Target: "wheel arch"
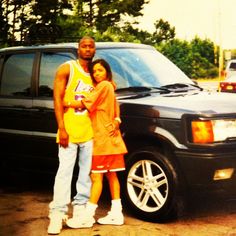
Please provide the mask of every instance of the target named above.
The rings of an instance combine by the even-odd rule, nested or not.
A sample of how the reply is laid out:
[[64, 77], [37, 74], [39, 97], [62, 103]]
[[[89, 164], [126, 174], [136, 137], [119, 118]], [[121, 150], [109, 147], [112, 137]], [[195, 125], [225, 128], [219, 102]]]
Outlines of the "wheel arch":
[[141, 148], [144, 147], [154, 148], [160, 152], [160, 153], [168, 158], [170, 162], [174, 163], [177, 169], [181, 172], [182, 172], [176, 156], [175, 155], [176, 146], [168, 139], [165, 137], [161, 135], [129, 135], [131, 136], [126, 136], [124, 139], [128, 149], [128, 155], [127, 153], [126, 161], [128, 161], [128, 157]]
[[[126, 164], [128, 165], [135, 155], [136, 160], [142, 160], [143, 156], [141, 152], [146, 151], [148, 152], [159, 153], [163, 156], [162, 160], [165, 166], [168, 166], [169, 169], [171, 169], [172, 179], [176, 182], [173, 190], [174, 192], [175, 199], [172, 200], [173, 206], [164, 214], [163, 214], [161, 219], [158, 219], [158, 221], [164, 221], [174, 219], [183, 213], [184, 208], [185, 188], [185, 182], [184, 177], [181, 170], [176, 157], [174, 154], [175, 147], [167, 140], [163, 138], [150, 136], [135, 136], [133, 137], [129, 137], [126, 141], [128, 149], [128, 153], [126, 157]], [[143, 219], [156, 221], [150, 217], [146, 217], [142, 218], [139, 214], [138, 217]], [[123, 179], [128, 176], [122, 175], [123, 181], [121, 182], [127, 181]]]

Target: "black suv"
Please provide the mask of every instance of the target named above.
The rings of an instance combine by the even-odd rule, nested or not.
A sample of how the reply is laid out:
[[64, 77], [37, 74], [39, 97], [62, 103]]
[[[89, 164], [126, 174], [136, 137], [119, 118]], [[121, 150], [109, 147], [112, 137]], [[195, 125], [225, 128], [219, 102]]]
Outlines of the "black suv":
[[[179, 202], [188, 190], [227, 190], [235, 188], [236, 178], [235, 172], [236, 162], [236, 95], [226, 93], [208, 92], [199, 87], [165, 57], [152, 47], [147, 45], [123, 43], [97, 43], [96, 57], [105, 59], [110, 63], [117, 86], [116, 94], [120, 103], [122, 122], [121, 129], [129, 151], [126, 157], [126, 165], [127, 169], [122, 177], [122, 198], [126, 206], [138, 217], [142, 219], [155, 221], [167, 219], [178, 211]], [[57, 169], [57, 146], [55, 142], [57, 127], [55, 119], [52, 96], [53, 90], [53, 81], [56, 69], [62, 62], [77, 58], [77, 43], [25, 47], [5, 48], [0, 50], [0, 124], [1, 156], [0, 161], [1, 173], [20, 170], [36, 172], [40, 171], [55, 173]]]

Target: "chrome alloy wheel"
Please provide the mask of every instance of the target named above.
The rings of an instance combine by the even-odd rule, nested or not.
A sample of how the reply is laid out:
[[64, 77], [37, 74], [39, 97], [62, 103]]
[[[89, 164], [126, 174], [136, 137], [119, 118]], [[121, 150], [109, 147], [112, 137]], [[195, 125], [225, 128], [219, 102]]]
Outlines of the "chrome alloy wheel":
[[167, 176], [161, 167], [156, 163], [150, 160], [140, 160], [133, 165], [129, 171], [127, 181], [127, 190], [130, 198], [133, 203], [140, 209], [147, 212], [154, 212], [162, 208], [166, 201], [168, 196], [168, 189], [169, 189]]

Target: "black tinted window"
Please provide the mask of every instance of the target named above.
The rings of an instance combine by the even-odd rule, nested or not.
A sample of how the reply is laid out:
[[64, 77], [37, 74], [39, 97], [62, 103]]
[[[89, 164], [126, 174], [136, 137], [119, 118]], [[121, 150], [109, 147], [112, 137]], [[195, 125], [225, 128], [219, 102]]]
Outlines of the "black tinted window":
[[39, 86], [39, 96], [43, 96], [50, 97], [53, 95], [53, 82], [57, 68], [60, 65], [66, 61], [73, 59], [77, 58], [76, 57], [73, 53], [69, 52], [43, 52], [42, 54], [40, 66]]
[[229, 70], [236, 70], [236, 63], [232, 63], [234, 62], [231, 63], [229, 68], [231, 69]]
[[2, 95], [15, 96], [30, 96], [31, 94], [31, 81], [33, 64], [34, 56], [35, 54], [31, 53], [29, 54], [20, 54], [10, 55], [6, 56], [3, 67], [3, 73], [2, 77], [0, 94]]

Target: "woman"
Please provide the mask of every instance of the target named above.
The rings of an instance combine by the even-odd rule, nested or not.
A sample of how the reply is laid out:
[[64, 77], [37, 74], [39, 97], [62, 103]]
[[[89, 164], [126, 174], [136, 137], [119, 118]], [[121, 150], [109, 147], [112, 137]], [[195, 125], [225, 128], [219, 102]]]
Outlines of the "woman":
[[67, 225], [72, 228], [79, 228], [92, 227], [93, 223], [95, 222], [94, 217], [98, 201], [101, 195], [103, 186], [103, 177], [105, 173], [108, 180], [112, 200], [111, 205], [111, 209], [105, 217], [98, 219], [98, 223], [103, 224], [107, 224], [122, 225], [124, 222], [124, 217], [122, 211], [122, 206], [120, 196], [120, 186], [116, 171], [121, 171], [125, 169], [124, 159], [124, 155], [127, 151], [126, 147], [121, 135], [119, 128], [121, 121], [119, 116], [120, 112], [118, 104], [115, 95], [115, 85], [112, 79], [112, 73], [109, 65], [104, 59], [98, 59], [93, 62], [90, 67], [90, 73], [95, 85], [95, 89], [89, 94], [89, 96], [80, 100], [68, 101], [64, 101], [64, 106], [82, 110], [86, 109], [89, 111], [94, 132], [94, 144], [92, 165], [91, 172], [92, 185], [91, 190], [91, 195], [89, 201], [86, 206], [86, 210], [84, 214], [76, 219], [74, 218], [68, 220]]

